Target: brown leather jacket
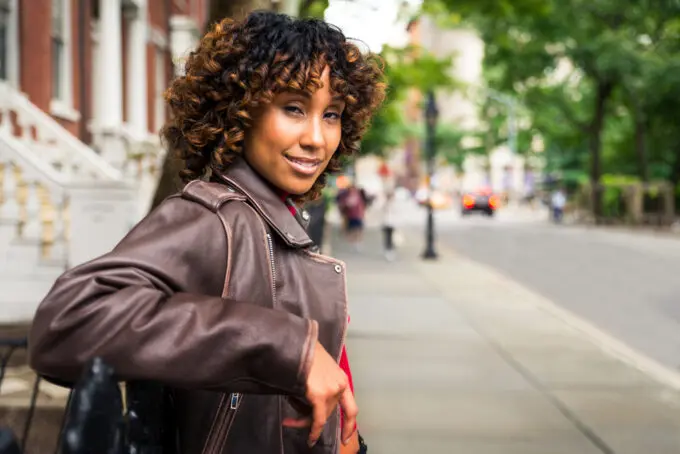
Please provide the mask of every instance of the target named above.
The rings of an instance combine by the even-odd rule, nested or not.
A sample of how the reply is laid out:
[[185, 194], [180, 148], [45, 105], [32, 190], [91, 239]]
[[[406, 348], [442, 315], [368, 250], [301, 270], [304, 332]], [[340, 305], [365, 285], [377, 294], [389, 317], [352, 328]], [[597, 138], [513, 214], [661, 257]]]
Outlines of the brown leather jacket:
[[74, 382], [89, 359], [98, 355], [115, 368], [122, 381], [149, 380], [165, 383], [171, 390], [178, 452], [190, 454], [336, 453], [339, 448], [339, 410], [330, 418], [316, 447], [310, 450], [306, 444], [308, 430], [282, 428], [282, 418], [302, 416], [290, 402], [304, 401], [306, 379], [317, 339], [331, 355], [339, 359], [344, 341], [347, 319], [345, 264], [313, 252], [313, 245], [300, 221], [291, 215], [286, 205], [242, 159], [224, 174], [214, 176], [215, 182], [192, 181], [180, 194], [170, 197], [143, 220], [110, 253], [66, 272], [56, 283], [37, 310], [29, 340], [31, 366], [41, 374], [59, 381]]

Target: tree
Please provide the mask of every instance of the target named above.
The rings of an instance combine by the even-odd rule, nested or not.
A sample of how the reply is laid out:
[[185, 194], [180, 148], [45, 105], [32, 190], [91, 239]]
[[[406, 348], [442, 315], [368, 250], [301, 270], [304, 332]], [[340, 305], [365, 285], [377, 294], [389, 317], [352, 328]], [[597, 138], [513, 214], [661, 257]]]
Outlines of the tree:
[[218, 22], [224, 18], [229, 17], [239, 20], [245, 17], [249, 12], [261, 9], [266, 10], [273, 9], [273, 5], [271, 0], [210, 0], [209, 21], [209, 25]]
[[404, 48], [396, 48], [385, 46], [381, 55], [385, 63], [385, 76], [388, 86], [387, 96], [383, 105], [374, 117], [370, 127], [362, 141], [360, 155], [370, 154], [382, 156], [391, 149], [403, 143], [405, 138], [418, 133], [419, 125], [406, 125], [403, 114], [405, 97], [409, 89], [415, 89], [423, 93], [430, 90], [443, 89], [453, 89], [459, 85], [449, 76], [449, 69], [452, 63], [451, 57], [440, 59], [418, 46], [408, 46]]
[[460, 129], [448, 123], [443, 123], [438, 125], [435, 137], [435, 146], [438, 154], [447, 164], [451, 165], [458, 174], [463, 173], [463, 165], [470, 150], [465, 145], [466, 138], [470, 137], [469, 132]]
[[[603, 157], [619, 157], [610, 147], [621, 140], [631, 119], [636, 137], [631, 143], [636, 143], [640, 172], [646, 179], [648, 133], [655, 115], [651, 106], [656, 88], [649, 83], [653, 73], [644, 62], [659, 55], [666, 43], [677, 43], [678, 4], [661, 0], [651, 0], [622, 2], [618, 0], [536, 0], [498, 1], [438, 0], [450, 9], [457, 11], [477, 26], [486, 44], [485, 66], [501, 74], [493, 83], [495, 88], [516, 94], [532, 109], [535, 123], [542, 122], [548, 150], [560, 149], [569, 153], [585, 147], [590, 164], [590, 181], [595, 185], [600, 181]], [[601, 212], [599, 195], [594, 191], [593, 205], [596, 216]], [[548, 125], [544, 118], [562, 119], [559, 125]], [[660, 66], [669, 64], [666, 57]]]
[[323, 19], [325, 11], [328, 7], [328, 0], [301, 0], [300, 6], [299, 17], [311, 17]]

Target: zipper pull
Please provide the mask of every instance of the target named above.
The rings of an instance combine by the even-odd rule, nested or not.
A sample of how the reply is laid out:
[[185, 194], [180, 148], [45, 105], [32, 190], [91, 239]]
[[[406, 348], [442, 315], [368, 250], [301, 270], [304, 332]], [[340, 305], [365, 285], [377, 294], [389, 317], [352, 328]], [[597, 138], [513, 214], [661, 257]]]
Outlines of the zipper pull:
[[238, 393], [231, 393], [230, 409], [235, 410], [237, 409], [240, 402], [240, 394]]

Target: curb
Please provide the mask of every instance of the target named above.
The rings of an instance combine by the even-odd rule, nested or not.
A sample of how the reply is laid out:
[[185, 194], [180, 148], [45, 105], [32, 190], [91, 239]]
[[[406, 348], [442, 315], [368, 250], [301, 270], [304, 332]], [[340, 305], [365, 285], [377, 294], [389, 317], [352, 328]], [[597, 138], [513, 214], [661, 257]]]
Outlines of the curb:
[[606, 353], [638, 370], [658, 382], [680, 391], [680, 372], [673, 369], [653, 359], [611, 335], [605, 332], [589, 321], [541, 296], [539, 301], [532, 303], [549, 313], [586, 336], [597, 346]]
[[541, 310], [543, 310], [582, 334], [603, 352], [616, 359], [636, 369], [661, 384], [680, 391], [680, 371], [671, 368], [653, 359], [604, 331], [588, 320], [558, 305], [539, 293], [529, 288], [507, 275], [479, 262], [458, 254], [450, 247], [439, 245], [439, 249], [445, 252], [447, 256], [452, 257], [459, 256], [487, 271], [510, 281], [521, 287], [525, 290], [537, 296], [530, 304]]

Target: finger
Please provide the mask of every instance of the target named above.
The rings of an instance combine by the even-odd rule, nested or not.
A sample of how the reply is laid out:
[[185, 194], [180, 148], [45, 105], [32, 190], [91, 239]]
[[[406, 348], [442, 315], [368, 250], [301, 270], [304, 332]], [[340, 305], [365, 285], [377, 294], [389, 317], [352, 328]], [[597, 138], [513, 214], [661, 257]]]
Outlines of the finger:
[[356, 428], [356, 420], [358, 413], [358, 408], [351, 389], [347, 388], [341, 397], [340, 402], [343, 412], [344, 420], [342, 438], [343, 444], [347, 444]]
[[327, 418], [325, 406], [317, 404], [314, 407], [313, 421], [308, 442], [309, 448], [315, 445], [320, 437]]
[[311, 426], [312, 422], [311, 418], [303, 418], [299, 419], [295, 418], [285, 418], [282, 423], [283, 426], [291, 428], [306, 428]]

